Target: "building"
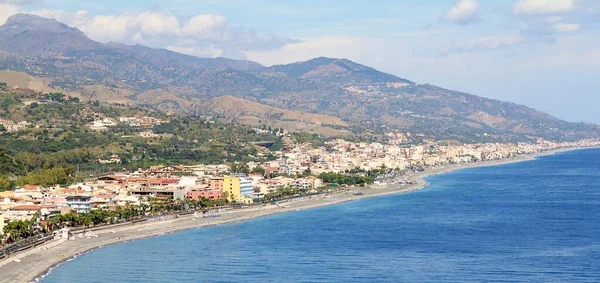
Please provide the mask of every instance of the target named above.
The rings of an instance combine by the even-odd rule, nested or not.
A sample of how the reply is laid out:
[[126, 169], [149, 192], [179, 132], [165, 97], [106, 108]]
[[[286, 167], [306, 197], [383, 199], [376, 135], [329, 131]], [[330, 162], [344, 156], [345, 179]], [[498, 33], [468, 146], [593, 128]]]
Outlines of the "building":
[[310, 177], [296, 179], [291, 185], [292, 187], [299, 188], [307, 190], [316, 189], [322, 186], [323, 184], [322, 180], [314, 177], [312, 176], [308, 176]]
[[70, 209], [74, 210], [78, 213], [87, 213], [91, 211], [92, 205], [92, 197], [90, 196], [75, 195], [73, 196], [65, 196], [66, 204]]
[[228, 200], [233, 202], [244, 203], [252, 203], [253, 196], [254, 192], [253, 190], [252, 179], [241, 176], [228, 176], [223, 178], [222, 192], [228, 194]]
[[246, 198], [252, 198], [254, 194], [254, 188], [253, 181], [251, 178], [243, 177], [239, 177], [240, 179], [240, 191], [242, 196]]
[[9, 209], [3, 213], [3, 217], [11, 221], [24, 220], [30, 220], [34, 217], [39, 217], [39, 219], [44, 220], [48, 217], [52, 215], [58, 214], [59, 210], [54, 206], [44, 206], [38, 205], [24, 204], [22, 205], [14, 206]]
[[142, 188], [135, 190], [130, 190], [132, 196], [139, 197], [152, 197], [164, 199], [183, 200], [185, 199], [185, 190], [181, 188], [176, 188], [172, 187], [164, 188], [155, 187], [153, 188]]
[[222, 177], [213, 177], [208, 179], [208, 185], [210, 189], [215, 190], [223, 190], [224, 186], [224, 178]]
[[17, 188], [14, 192], [14, 197], [19, 198], [39, 199], [44, 197], [43, 196], [42, 188], [41, 186], [33, 185], [26, 185], [21, 188]]
[[101, 164], [121, 164], [122, 162], [122, 161], [119, 155], [113, 154], [113, 156], [112, 154], [108, 160], [99, 159], [98, 162]]
[[32, 219], [35, 215], [40, 213], [41, 209], [41, 206], [37, 205], [19, 205], [17, 206], [11, 207], [8, 211], [4, 212], [4, 216], [11, 221], [28, 220]]
[[193, 200], [198, 201], [203, 198], [213, 200], [220, 199], [222, 194], [220, 189], [215, 190], [208, 188], [204, 188], [200, 189], [193, 189], [186, 192], [186, 199], [190, 199]]
[[102, 119], [98, 119], [89, 124], [89, 128], [93, 130], [105, 130], [109, 127], [112, 127], [117, 125], [117, 124], [113, 119], [109, 118], [106, 118]]

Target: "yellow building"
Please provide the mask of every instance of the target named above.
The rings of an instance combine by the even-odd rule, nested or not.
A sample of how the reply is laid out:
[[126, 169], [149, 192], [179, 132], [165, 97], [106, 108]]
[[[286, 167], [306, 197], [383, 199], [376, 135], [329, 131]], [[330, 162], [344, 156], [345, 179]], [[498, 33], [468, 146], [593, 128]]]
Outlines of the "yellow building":
[[92, 195], [94, 196], [106, 194], [113, 193], [113, 191], [103, 188], [99, 189], [93, 190]]
[[[0, 211], [6, 210], [15, 205], [15, 203], [10, 199], [13, 198], [14, 198], [14, 191], [7, 191], [3, 192], [0, 192]], [[1, 234], [1, 229], [0, 232]]]
[[223, 193], [227, 193], [228, 197], [227, 198], [230, 202], [243, 203], [251, 204], [253, 200], [250, 194], [252, 193], [252, 183], [251, 181], [241, 177], [225, 176], [227, 177], [223, 177], [222, 190]]
[[15, 192], [13, 191], [3, 191], [5, 192], [0, 192], [0, 202], [1, 200], [1, 199], [6, 198], [13, 198], [15, 196]]

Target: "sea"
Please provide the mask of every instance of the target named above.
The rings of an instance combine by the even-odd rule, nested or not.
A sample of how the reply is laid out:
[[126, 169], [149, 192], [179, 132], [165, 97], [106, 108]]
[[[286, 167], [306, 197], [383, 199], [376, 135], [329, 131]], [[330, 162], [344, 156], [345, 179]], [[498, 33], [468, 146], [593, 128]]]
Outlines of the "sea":
[[428, 178], [431, 184], [428, 188], [411, 193], [372, 198], [309, 210], [280, 214], [243, 222], [186, 231], [103, 247], [82, 255], [57, 267], [41, 281], [46, 283], [53, 282], [600, 282], [600, 148], [559, 153], [525, 162], [486, 167], [470, 168]]

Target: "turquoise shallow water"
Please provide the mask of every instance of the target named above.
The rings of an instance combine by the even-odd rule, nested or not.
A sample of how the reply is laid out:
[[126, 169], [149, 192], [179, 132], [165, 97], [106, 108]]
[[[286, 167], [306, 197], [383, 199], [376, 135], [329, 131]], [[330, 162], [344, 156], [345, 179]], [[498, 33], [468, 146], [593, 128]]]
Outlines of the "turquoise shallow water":
[[186, 231], [158, 237], [108, 246], [80, 256], [56, 268], [42, 282], [600, 282], [600, 149], [589, 149], [548, 156], [532, 161], [492, 167], [472, 168], [429, 178], [431, 185], [428, 189], [408, 194], [374, 198], [311, 210], [276, 215], [245, 222]]

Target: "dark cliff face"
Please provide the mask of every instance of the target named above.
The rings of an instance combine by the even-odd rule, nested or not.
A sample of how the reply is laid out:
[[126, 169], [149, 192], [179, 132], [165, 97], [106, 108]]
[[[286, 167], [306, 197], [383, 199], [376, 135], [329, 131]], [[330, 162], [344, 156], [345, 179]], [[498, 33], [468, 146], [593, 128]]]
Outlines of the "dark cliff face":
[[[79, 92], [87, 86], [107, 86], [116, 93], [134, 93], [126, 98], [136, 101], [147, 91], [161, 90], [165, 95], [191, 101], [186, 109], [192, 112], [211, 112], [201, 104], [212, 98], [229, 95], [269, 106], [305, 113], [322, 114], [338, 117], [350, 123], [348, 128], [358, 133], [367, 131], [381, 134], [392, 129], [423, 133], [433, 137], [482, 142], [487, 137], [514, 141], [542, 137], [555, 140], [598, 137], [598, 126], [566, 122], [524, 106], [480, 97], [429, 85], [419, 85], [407, 80], [346, 59], [320, 57], [303, 62], [265, 67], [255, 62], [222, 58], [200, 58], [163, 49], [156, 49], [139, 45], [132, 46], [115, 43], [104, 44], [91, 40], [81, 31], [54, 20], [26, 14], [18, 14], [9, 18], [6, 24], [0, 27], [0, 68], [27, 72], [35, 76], [46, 77], [52, 87]], [[162, 99], [157, 99], [155, 104], [160, 108]], [[142, 103], [153, 103], [147, 99]]]

